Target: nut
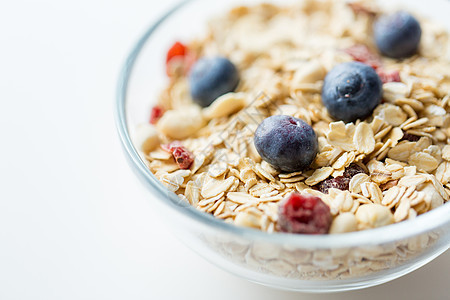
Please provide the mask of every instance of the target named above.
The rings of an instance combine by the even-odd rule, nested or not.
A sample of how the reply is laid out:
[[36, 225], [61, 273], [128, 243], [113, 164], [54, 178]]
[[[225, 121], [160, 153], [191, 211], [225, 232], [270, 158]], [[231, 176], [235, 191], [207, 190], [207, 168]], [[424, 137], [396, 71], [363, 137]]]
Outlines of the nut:
[[159, 146], [160, 142], [156, 128], [150, 124], [142, 123], [137, 126], [136, 131], [134, 135], [134, 142], [143, 153], [147, 154], [154, 150], [155, 148]]
[[211, 105], [203, 110], [203, 114], [206, 119], [212, 119], [227, 116], [240, 110], [245, 107], [246, 103], [246, 95], [243, 93], [234, 93], [230, 92], [217, 98]]
[[390, 209], [385, 206], [378, 204], [365, 204], [360, 206], [356, 212], [355, 216], [358, 222], [358, 229], [360, 230], [364, 229], [375, 228], [387, 225], [394, 223], [394, 219]]
[[165, 112], [165, 113], [158, 122], [157, 127], [160, 131], [169, 137], [175, 139], [184, 139], [195, 133], [197, 131], [204, 126], [205, 122], [202, 115], [200, 107], [192, 106], [182, 108], [175, 110], [170, 110]]
[[348, 232], [352, 232], [357, 230], [357, 220], [354, 214], [352, 213], [346, 212], [348, 213], [343, 213], [335, 217], [331, 225], [329, 232], [331, 234], [343, 233]]

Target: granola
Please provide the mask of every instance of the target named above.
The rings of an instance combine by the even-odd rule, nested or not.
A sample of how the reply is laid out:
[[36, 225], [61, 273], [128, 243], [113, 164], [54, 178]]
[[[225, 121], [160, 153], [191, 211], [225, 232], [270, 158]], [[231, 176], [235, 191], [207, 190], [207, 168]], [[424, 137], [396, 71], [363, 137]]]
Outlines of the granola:
[[[378, 227], [413, 218], [447, 202], [450, 194], [450, 102], [450, 39], [446, 31], [428, 20], [420, 19], [423, 32], [418, 54], [402, 60], [391, 59], [378, 54], [372, 38], [372, 23], [381, 10], [371, 2], [346, 3], [342, 1], [305, 1], [291, 6], [281, 7], [269, 4], [237, 7], [210, 22], [207, 37], [189, 43], [187, 48], [190, 54], [186, 61], [178, 58], [170, 67], [170, 82], [160, 95], [157, 106], [164, 113], [152, 121], [155, 125], [141, 124], [137, 140], [152, 172], [170, 190], [195, 207], [227, 222], [271, 232], [279, 230], [278, 203], [289, 194], [295, 192], [317, 196], [329, 207], [333, 220], [329, 232], [335, 234]], [[355, 60], [364, 62], [375, 68], [383, 82], [383, 103], [377, 106], [369, 117], [349, 123], [332, 119], [321, 101], [321, 90], [325, 75], [338, 64]], [[319, 151], [309, 169], [289, 173], [280, 171], [261, 159], [253, 143], [254, 131], [264, 119], [274, 115], [286, 115], [302, 119], [313, 128], [318, 138]], [[186, 72], [193, 59], [209, 55], [220, 55], [229, 58], [239, 68], [240, 82], [236, 89], [219, 97], [209, 107], [201, 108], [190, 97]], [[178, 141], [194, 155], [188, 169], [181, 169], [172, 156], [160, 147]], [[347, 177], [343, 174], [355, 164], [366, 171]], [[281, 269], [288, 269], [292, 266], [276, 265]], [[351, 274], [362, 270], [350, 269]], [[326, 184], [326, 189], [317, 188]]]

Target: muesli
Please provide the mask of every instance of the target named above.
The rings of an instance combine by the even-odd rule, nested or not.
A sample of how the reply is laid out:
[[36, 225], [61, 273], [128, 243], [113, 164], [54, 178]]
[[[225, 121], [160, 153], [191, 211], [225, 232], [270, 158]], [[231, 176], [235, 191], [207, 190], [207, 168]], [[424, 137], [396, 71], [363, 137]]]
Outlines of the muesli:
[[140, 146], [150, 169], [168, 189], [193, 206], [224, 221], [269, 232], [280, 231], [299, 233], [342, 233], [379, 227], [414, 218], [447, 202], [450, 194], [450, 148], [449, 143], [450, 56], [449, 37], [446, 30], [427, 20], [403, 11], [384, 12], [370, 1], [355, 2], [310, 0], [289, 6], [277, 6], [270, 4], [237, 7], [210, 22], [207, 37], [184, 44], [177, 42], [170, 48], [166, 59], [169, 82], [151, 112], [150, 123], [140, 125], [137, 131]]

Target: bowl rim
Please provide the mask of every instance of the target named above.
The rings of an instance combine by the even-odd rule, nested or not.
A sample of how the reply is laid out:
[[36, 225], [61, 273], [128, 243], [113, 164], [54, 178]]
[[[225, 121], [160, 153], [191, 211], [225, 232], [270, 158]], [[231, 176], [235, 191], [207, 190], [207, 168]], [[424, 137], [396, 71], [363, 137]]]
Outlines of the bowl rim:
[[134, 46], [126, 59], [119, 76], [117, 86], [116, 99], [114, 105], [114, 112], [116, 128], [124, 151], [131, 165], [140, 179], [152, 190], [157, 194], [157, 200], [184, 216], [205, 226], [244, 238], [272, 243], [295, 245], [306, 247], [324, 248], [337, 247], [350, 247], [366, 245], [375, 245], [393, 242], [440, 228], [450, 224], [450, 202], [421, 215], [412, 220], [407, 220], [397, 223], [373, 229], [340, 234], [307, 235], [278, 232], [268, 233], [253, 228], [241, 227], [227, 223], [208, 214], [200, 211], [188, 204], [180, 205], [180, 198], [174, 193], [169, 191], [151, 172], [133, 145], [126, 117], [126, 105], [128, 85], [136, 60], [144, 46], [154, 32], [173, 14], [189, 3], [196, 2], [196, 0], [183, 0], [171, 8], [149, 27]]

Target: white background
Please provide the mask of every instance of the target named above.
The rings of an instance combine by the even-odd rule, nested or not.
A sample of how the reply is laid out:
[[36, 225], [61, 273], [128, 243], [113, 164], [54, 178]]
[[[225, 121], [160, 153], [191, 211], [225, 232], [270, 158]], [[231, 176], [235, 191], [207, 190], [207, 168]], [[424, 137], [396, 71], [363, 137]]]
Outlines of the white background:
[[104, 0], [52, 1], [19, 0], [0, 2], [0, 295], [1, 299], [258, 299], [446, 299], [448, 295], [450, 256], [449, 251], [420, 270], [390, 283], [360, 291], [330, 295], [314, 295], [279, 291], [247, 282], [216, 268], [178, 242], [162, 225], [157, 212], [153, 211], [140, 192], [140, 186], [127, 166], [116, 135], [112, 112], [117, 78], [122, 63], [135, 41], [153, 21], [176, 1], [135, 0], [109, 1]]

